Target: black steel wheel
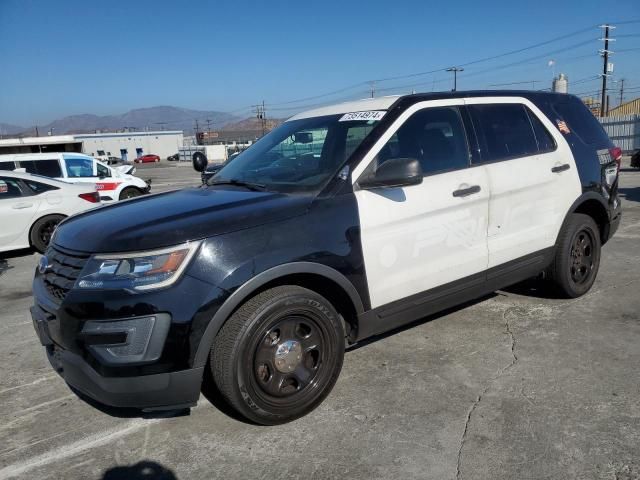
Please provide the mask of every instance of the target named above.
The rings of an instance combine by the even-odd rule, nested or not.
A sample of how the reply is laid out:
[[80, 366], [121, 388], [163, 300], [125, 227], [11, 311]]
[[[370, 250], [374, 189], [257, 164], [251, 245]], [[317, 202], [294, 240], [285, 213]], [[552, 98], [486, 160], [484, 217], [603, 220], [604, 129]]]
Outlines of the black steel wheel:
[[210, 358], [210, 362], [215, 383], [225, 399], [236, 411], [253, 422], [268, 425], [281, 424], [303, 416], [320, 404], [329, 393], [336, 381], [342, 366], [344, 351], [344, 329], [339, 315], [326, 299], [314, 292], [297, 286], [282, 286], [265, 291], [254, 297], [237, 310], [225, 324], [214, 341]]
[[137, 197], [143, 194], [137, 188], [133, 187], [127, 187], [120, 193], [119, 200], [124, 200]]
[[49, 215], [37, 220], [33, 225], [30, 232], [30, 242], [33, 248], [35, 248], [39, 253], [44, 253], [50, 241], [56, 226], [66, 217], [62, 215]]
[[550, 279], [555, 285], [559, 293], [563, 296], [571, 298], [579, 297], [589, 291], [595, 281], [599, 267], [601, 251], [601, 241], [598, 226], [590, 216], [582, 214], [572, 214], [567, 220], [560, 233], [557, 244], [554, 262], [550, 269]]

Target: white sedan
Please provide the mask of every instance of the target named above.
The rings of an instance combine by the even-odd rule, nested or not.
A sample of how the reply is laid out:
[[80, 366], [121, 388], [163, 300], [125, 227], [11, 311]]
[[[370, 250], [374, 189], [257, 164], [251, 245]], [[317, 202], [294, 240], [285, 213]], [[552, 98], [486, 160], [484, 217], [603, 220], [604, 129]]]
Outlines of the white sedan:
[[40, 176], [23, 173], [0, 170], [0, 252], [10, 250], [32, 247], [42, 253], [46, 248], [57, 224], [66, 217], [100, 205], [100, 197], [94, 185], [72, 184]]

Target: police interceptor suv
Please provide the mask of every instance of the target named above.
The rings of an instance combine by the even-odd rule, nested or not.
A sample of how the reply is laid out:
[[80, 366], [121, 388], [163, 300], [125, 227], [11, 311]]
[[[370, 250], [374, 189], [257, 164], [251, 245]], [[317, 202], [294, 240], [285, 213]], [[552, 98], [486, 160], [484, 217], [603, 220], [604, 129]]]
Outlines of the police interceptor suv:
[[75, 216], [60, 225], [34, 276], [33, 323], [53, 367], [73, 388], [104, 404], [154, 410], [189, 407], [197, 403], [204, 375], [210, 378], [224, 400], [247, 419], [260, 424], [279, 424], [307, 414], [327, 397], [341, 370], [345, 346], [542, 273], [561, 295], [571, 298], [585, 294], [595, 282], [603, 246], [617, 229], [621, 216], [618, 187], [619, 153], [588, 109], [575, 96], [527, 91], [471, 91], [377, 98], [320, 108], [296, 115], [258, 141], [203, 186], [144, 197]]

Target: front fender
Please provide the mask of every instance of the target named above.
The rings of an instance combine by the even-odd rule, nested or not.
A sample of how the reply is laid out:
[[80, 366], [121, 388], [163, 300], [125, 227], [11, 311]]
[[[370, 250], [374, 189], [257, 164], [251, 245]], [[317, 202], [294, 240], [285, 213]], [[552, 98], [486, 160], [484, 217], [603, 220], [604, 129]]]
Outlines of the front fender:
[[[287, 263], [272, 267], [250, 278], [231, 293], [217, 310], [205, 328], [194, 356], [193, 366], [197, 368], [205, 365], [214, 339], [223, 324], [236, 309], [264, 285], [284, 276], [301, 273], [318, 275], [336, 283], [347, 293], [358, 314], [364, 313], [364, 306], [356, 289], [346, 277], [336, 270], [326, 265], [312, 262], [301, 261]], [[235, 277], [232, 283], [237, 283], [237, 272], [233, 272]]]

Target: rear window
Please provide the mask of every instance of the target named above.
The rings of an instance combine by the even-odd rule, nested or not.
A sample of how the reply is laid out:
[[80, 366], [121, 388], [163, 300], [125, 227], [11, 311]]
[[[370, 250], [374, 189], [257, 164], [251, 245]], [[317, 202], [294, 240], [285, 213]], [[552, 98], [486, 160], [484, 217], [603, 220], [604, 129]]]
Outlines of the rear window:
[[566, 123], [569, 130], [579, 137], [584, 143], [589, 144], [603, 143], [608, 144], [609, 140], [603, 128], [591, 112], [579, 99], [569, 96], [565, 101], [554, 103], [553, 108]]
[[62, 173], [58, 159], [45, 159], [43, 160], [20, 161], [20, 167], [25, 169], [29, 173], [52, 178], [62, 177]]
[[39, 194], [48, 191], [52, 190], [56, 190], [59, 188], [54, 186], [30, 180], [24, 180], [24, 183], [28, 186], [30, 190], [36, 194]]
[[22, 191], [20, 187], [19, 183], [16, 179], [5, 177], [0, 177], [0, 200], [4, 199], [17, 198], [22, 196]]
[[531, 155], [538, 153], [538, 146], [531, 122], [523, 104], [488, 104], [486, 105], [470, 105], [469, 110], [474, 122], [481, 148], [482, 162], [492, 162]]

